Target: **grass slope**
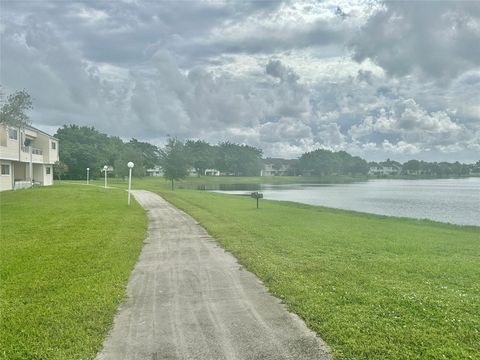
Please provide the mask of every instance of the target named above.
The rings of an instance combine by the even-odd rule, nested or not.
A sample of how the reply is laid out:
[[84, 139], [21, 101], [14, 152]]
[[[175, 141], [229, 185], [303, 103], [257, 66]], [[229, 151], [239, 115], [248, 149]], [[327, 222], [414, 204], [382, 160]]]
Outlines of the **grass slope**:
[[146, 230], [146, 216], [137, 203], [127, 206], [125, 192], [75, 185], [58, 185], [57, 186], [1, 193], [0, 294], [0, 359], [93, 359], [110, 326], [117, 307], [124, 297], [127, 280], [140, 251]]
[[196, 218], [225, 248], [233, 253], [242, 264], [259, 276], [274, 294], [279, 297], [330, 345], [337, 359], [474, 359], [480, 352], [480, 232], [478, 227], [463, 227], [424, 221], [385, 217], [284, 202], [261, 201], [261, 209], [257, 210], [253, 199], [194, 191], [180, 190], [174, 192], [160, 190], [161, 195]]

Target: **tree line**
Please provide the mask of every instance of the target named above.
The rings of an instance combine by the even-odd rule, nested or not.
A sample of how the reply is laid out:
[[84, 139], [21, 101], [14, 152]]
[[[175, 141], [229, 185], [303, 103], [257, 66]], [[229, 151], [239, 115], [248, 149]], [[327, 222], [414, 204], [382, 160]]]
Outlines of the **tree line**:
[[452, 163], [446, 162], [430, 162], [419, 160], [410, 160], [402, 164], [393, 160], [387, 159], [386, 161], [378, 163], [371, 162], [369, 166], [380, 166], [395, 167], [399, 169], [398, 174], [400, 175], [415, 176], [440, 177], [438, 178], [453, 176], [464, 176], [472, 174], [480, 174], [480, 160], [473, 164], [465, 164], [457, 161]]
[[60, 168], [64, 179], [83, 179], [86, 175], [86, 168], [90, 168], [90, 176], [93, 178], [101, 176], [101, 170], [105, 164], [113, 167], [112, 175], [116, 177], [122, 177], [127, 175], [128, 171], [126, 164], [131, 160], [135, 165], [134, 175], [140, 177], [145, 176], [148, 169], [160, 166], [167, 177], [173, 179], [180, 179], [188, 175], [193, 168], [198, 176], [204, 175], [207, 169], [216, 169], [227, 175], [238, 176], [254, 176], [259, 175], [262, 164], [262, 150], [251, 146], [232, 143], [227, 141], [214, 146], [202, 140], [188, 140], [184, 142], [171, 137], [163, 148], [133, 139], [127, 142], [117, 137], [104, 134], [91, 127], [72, 125], [64, 125], [54, 136], [60, 141], [59, 154], [61, 163], [56, 165], [57, 173]]
[[[113, 166], [113, 176], [122, 177], [127, 175], [127, 162], [132, 160], [135, 164], [135, 176], [145, 176], [149, 168], [160, 166], [168, 179], [178, 180], [190, 174], [193, 168], [197, 176], [205, 175], [206, 170], [214, 169], [228, 176], [259, 176], [263, 166], [262, 157], [263, 151], [253, 146], [238, 144], [227, 141], [214, 145], [202, 140], [188, 140], [184, 142], [171, 137], [163, 148], [133, 139], [127, 142], [117, 137], [104, 134], [91, 127], [72, 125], [65, 125], [56, 132], [55, 137], [59, 139], [60, 145], [60, 160], [69, 169], [62, 175], [67, 179], [85, 179], [87, 167], [91, 169], [90, 173], [93, 178], [101, 176], [101, 170], [105, 164]], [[362, 158], [352, 156], [344, 151], [336, 152], [320, 149], [302, 155], [298, 160], [289, 163], [289, 174], [318, 176], [367, 174], [369, 168], [367, 162]]]
[[[149, 168], [160, 166], [168, 180], [178, 180], [192, 173], [192, 168], [198, 176], [204, 175], [206, 170], [213, 169], [230, 176], [258, 176], [263, 166], [262, 150], [252, 146], [232, 143], [227, 141], [214, 145], [202, 140], [191, 140], [183, 141], [171, 137], [163, 148], [133, 139], [126, 142], [119, 138], [101, 133], [92, 127], [73, 125], [64, 125], [54, 136], [60, 140], [60, 156], [61, 164], [57, 164], [57, 170], [64, 166], [62, 174], [66, 179], [85, 179], [87, 167], [91, 169], [90, 173], [93, 178], [101, 176], [101, 170], [105, 164], [113, 167], [113, 176], [120, 177], [126, 176], [128, 172], [126, 165], [130, 160], [135, 163], [135, 176], [145, 176]], [[389, 159], [380, 163], [368, 162], [360, 157], [351, 155], [344, 151], [334, 152], [323, 148], [302, 154], [297, 160], [284, 161], [288, 168], [287, 174], [303, 175], [304, 176], [367, 175], [372, 166], [398, 167], [398, 174], [413, 175], [423, 175], [440, 177], [453, 176], [461, 176], [480, 172], [480, 161], [475, 164], [468, 164], [440, 162], [441, 163], [410, 160], [403, 164]], [[274, 166], [279, 166], [283, 159], [277, 159], [280, 163]]]
[[117, 177], [122, 177], [128, 175], [128, 169], [126, 165], [129, 161], [135, 162], [135, 172], [136, 176], [146, 176], [146, 168], [150, 168], [158, 164], [159, 156], [159, 152], [157, 147], [151, 144], [132, 139], [126, 143], [118, 137], [111, 136], [101, 133], [92, 127], [72, 125], [66, 125], [59, 129], [54, 136], [60, 141], [59, 152], [60, 163], [55, 168], [56, 175], [58, 175], [58, 167], [61, 166], [69, 170], [64, 171], [63, 177], [67, 179], [83, 179], [86, 175], [86, 169], [90, 167], [90, 176], [93, 178], [101, 176], [101, 170], [105, 164], [113, 167], [113, 175]]

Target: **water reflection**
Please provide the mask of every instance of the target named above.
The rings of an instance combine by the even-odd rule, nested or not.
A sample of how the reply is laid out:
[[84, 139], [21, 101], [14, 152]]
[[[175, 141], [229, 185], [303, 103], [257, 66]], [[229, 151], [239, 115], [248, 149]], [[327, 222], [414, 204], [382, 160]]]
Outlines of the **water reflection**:
[[345, 184], [310, 184], [264, 185], [241, 184], [217, 185], [205, 190], [223, 192], [233, 194], [245, 194], [251, 191], [262, 191], [265, 199], [290, 201], [384, 215], [427, 219], [464, 225], [480, 225], [480, 178], [461, 179], [407, 180], [372, 180], [364, 182]]

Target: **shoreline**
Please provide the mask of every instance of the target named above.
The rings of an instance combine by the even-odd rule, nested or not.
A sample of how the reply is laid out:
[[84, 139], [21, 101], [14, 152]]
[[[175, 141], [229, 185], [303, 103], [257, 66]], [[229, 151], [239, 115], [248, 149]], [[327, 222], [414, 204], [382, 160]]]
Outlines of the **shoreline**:
[[[280, 200], [263, 198], [261, 201], [273, 201], [273, 202], [290, 204], [304, 206], [309, 206], [313, 208], [320, 208], [325, 210], [340, 211], [342, 212], [360, 215], [373, 216], [380, 218], [386, 218], [397, 219], [403, 221], [407, 221], [424, 222], [436, 224], [441, 225], [445, 225], [459, 227], [465, 227], [480, 228], [480, 224], [477, 225], [473, 224], [462, 224], [447, 222], [440, 221], [426, 218], [418, 218], [403, 216], [388, 215], [364, 211], [360, 211], [348, 209], [319, 205], [300, 202], [288, 200]], [[250, 194], [232, 194], [227, 191], [223, 192], [213, 190], [215, 191], [205, 191], [211, 193], [230, 196], [241, 196], [250, 197]], [[314, 211], [316, 209], [311, 209]]]

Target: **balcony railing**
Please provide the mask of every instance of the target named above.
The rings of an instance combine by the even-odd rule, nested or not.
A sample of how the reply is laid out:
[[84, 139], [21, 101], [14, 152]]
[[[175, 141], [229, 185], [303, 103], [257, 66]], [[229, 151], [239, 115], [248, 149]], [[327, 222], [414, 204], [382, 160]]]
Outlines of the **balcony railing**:
[[[37, 148], [33, 148], [32, 146], [32, 154], [37, 155], [43, 155], [43, 150]], [[22, 146], [21, 149], [22, 152], [29, 153], [29, 148], [25, 146]]]

